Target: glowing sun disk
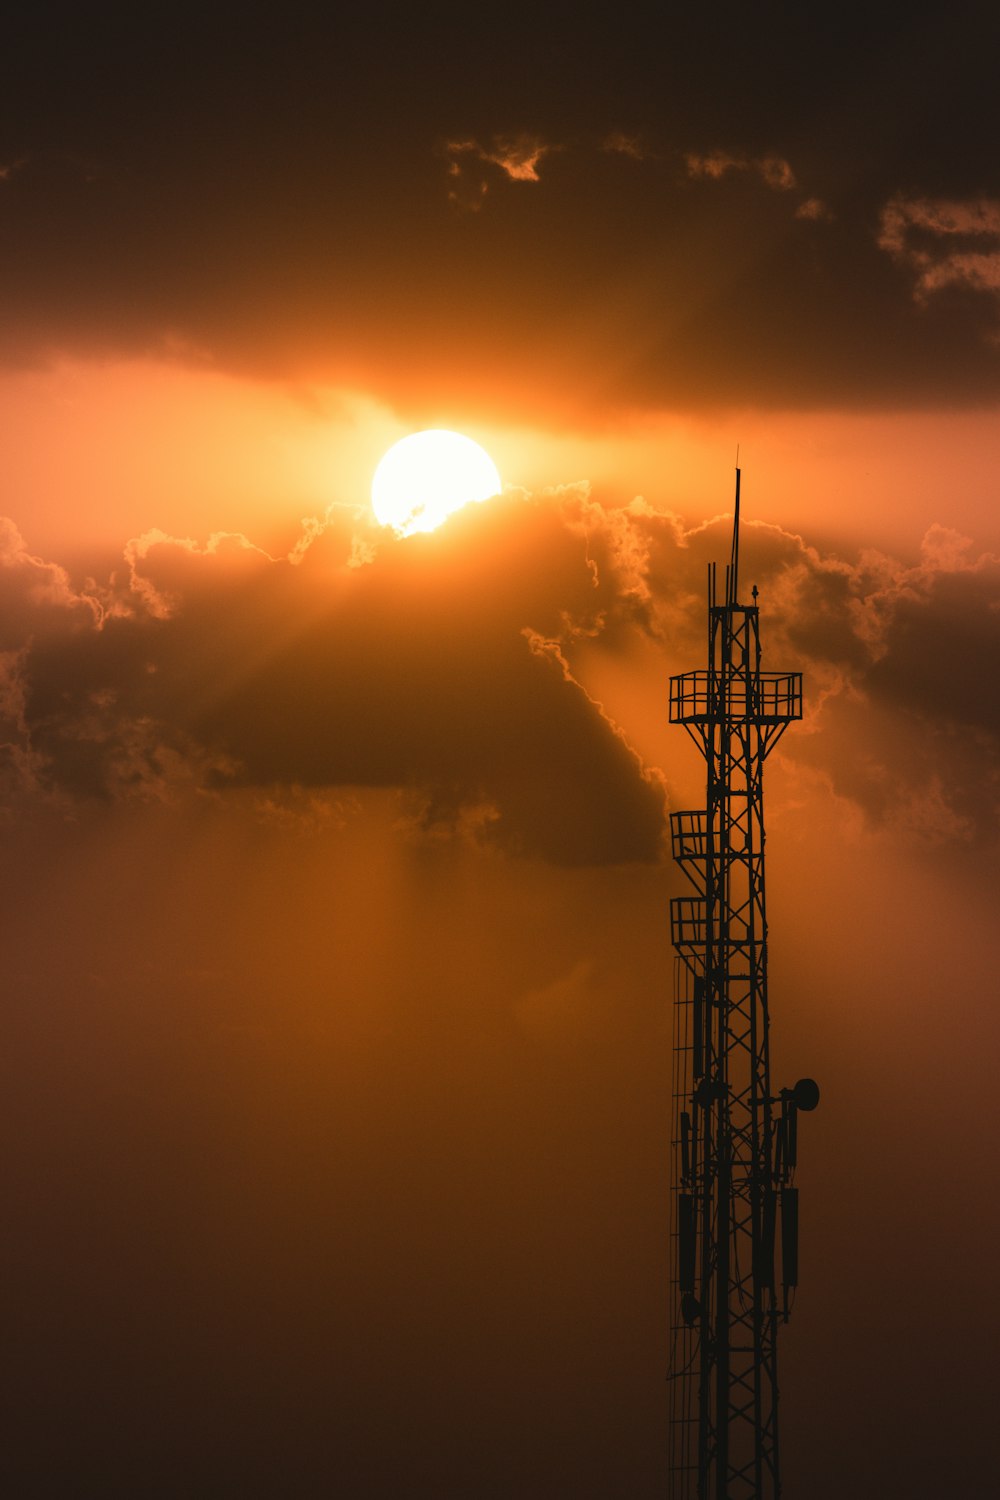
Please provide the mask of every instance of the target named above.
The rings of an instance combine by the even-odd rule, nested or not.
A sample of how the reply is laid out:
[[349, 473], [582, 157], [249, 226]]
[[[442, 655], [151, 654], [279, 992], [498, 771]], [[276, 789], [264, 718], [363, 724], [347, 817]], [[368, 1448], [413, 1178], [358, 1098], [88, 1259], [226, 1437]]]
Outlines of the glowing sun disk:
[[371, 500], [375, 517], [383, 526], [391, 526], [401, 535], [433, 530], [451, 513], [467, 504], [482, 501], [500, 493], [501, 478], [492, 460], [482, 447], [464, 435], [441, 429], [429, 429], [406, 436], [389, 449], [380, 461], [372, 481]]

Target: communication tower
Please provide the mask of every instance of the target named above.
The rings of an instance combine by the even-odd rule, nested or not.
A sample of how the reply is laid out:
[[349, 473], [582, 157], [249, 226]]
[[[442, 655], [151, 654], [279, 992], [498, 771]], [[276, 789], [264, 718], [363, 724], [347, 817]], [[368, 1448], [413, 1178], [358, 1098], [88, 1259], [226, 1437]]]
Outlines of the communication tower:
[[809, 1078], [773, 1097], [770, 1082], [763, 788], [763, 763], [789, 723], [802, 717], [801, 674], [762, 672], [756, 585], [749, 605], [738, 602], [740, 471], [737, 467], [733, 539], [723, 595], [719, 598], [715, 563], [708, 568], [708, 668], [671, 677], [670, 721], [683, 725], [707, 762], [706, 809], [671, 813], [672, 852], [695, 893], [672, 900], [671, 921], [675, 960], [673, 1202], [671, 1286], [670, 1467], [673, 1500], [777, 1500], [780, 1495], [778, 1423], [777, 1334], [798, 1283], [798, 1189], [793, 1185], [797, 1151], [797, 1114], [817, 1105], [820, 1091]]

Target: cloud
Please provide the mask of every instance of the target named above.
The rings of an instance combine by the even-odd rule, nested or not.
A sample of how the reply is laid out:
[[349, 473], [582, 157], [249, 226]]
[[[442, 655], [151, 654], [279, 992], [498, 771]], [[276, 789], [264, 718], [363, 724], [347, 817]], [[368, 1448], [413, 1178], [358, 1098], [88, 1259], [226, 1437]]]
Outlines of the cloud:
[[[842, 53], [808, 45], [790, 66], [786, 28], [750, 27], [737, 46], [719, 52], [701, 24], [664, 47], [637, 48], [630, 28], [602, 25], [587, 35], [537, 8], [528, 24], [498, 23], [489, 38], [490, 68], [469, 68], [471, 19], [435, 22], [420, 11], [387, 33], [376, 17], [354, 13], [347, 35], [331, 15], [326, 48], [284, 19], [281, 46], [301, 49], [295, 65], [275, 66], [261, 91], [249, 83], [275, 37], [243, 19], [239, 33], [167, 45], [164, 65], [137, 90], [88, 34], [62, 42], [75, 54], [45, 88], [32, 85], [49, 40], [39, 35], [12, 74], [9, 108], [20, 124], [0, 157], [0, 279], [6, 294], [0, 361], [12, 368], [67, 354], [96, 358], [166, 354], [184, 363], [266, 380], [351, 386], [415, 414], [434, 385], [434, 401], [522, 418], [542, 410], [588, 422], [595, 412], [742, 407], [749, 398], [771, 409], [980, 403], [998, 394], [995, 351], [981, 348], [970, 318], [901, 320], [894, 281], [873, 251], [872, 220], [901, 182], [920, 183], [929, 155], [919, 129], [898, 133], [899, 106], [878, 62], [885, 40], [901, 80], [917, 76], [886, 39]], [[989, 183], [995, 83], [983, 75], [990, 49], [971, 27], [955, 27], [963, 61], [937, 77], [935, 116], [955, 128], [934, 138], [937, 181]], [[871, 143], [862, 179], [850, 171], [855, 144], [836, 129], [819, 155], [804, 148], [853, 69], [856, 139]], [[814, 217], [831, 181], [855, 186], [838, 197], [839, 233], [780, 234], [780, 211]], [[448, 214], [447, 194], [465, 211], [497, 203], [507, 216], [503, 234], [470, 233], [469, 214]], [[178, 98], [184, 98], [184, 130], [164, 129]], [[343, 63], [334, 88], [323, 60], [333, 49]], [[97, 87], [86, 48], [96, 47], [104, 72]], [[226, 109], [219, 109], [219, 79], [229, 80]]]
[[[685, 171], [692, 180], [705, 179], [718, 181], [734, 173], [747, 173], [755, 175], [771, 190], [782, 193], [792, 192], [800, 187], [797, 176], [788, 160], [777, 154], [754, 156], [717, 149], [706, 153], [690, 152], [684, 156]], [[801, 199], [795, 209], [795, 218], [816, 222], [829, 221], [834, 215], [822, 197], [811, 195]]]
[[717, 180], [732, 172], [753, 172], [760, 176], [767, 186], [778, 191], [788, 191], [797, 187], [797, 179], [788, 161], [777, 155], [754, 157], [733, 154], [719, 149], [705, 153], [689, 152], [684, 158], [688, 174], [693, 178], [706, 178]]
[[877, 244], [913, 276], [915, 299], [922, 304], [948, 287], [960, 287], [1000, 300], [1000, 200], [984, 197], [966, 200], [911, 198], [897, 194], [882, 209]]
[[127, 573], [112, 587], [101, 623], [33, 639], [38, 607], [22, 601], [20, 675], [24, 730], [41, 785], [53, 796], [92, 798], [159, 797], [192, 789], [380, 787], [400, 789], [409, 799], [414, 824], [431, 836], [449, 830], [562, 864], [596, 864], [658, 859], [663, 829], [664, 787], [568, 669], [560, 653], [560, 632], [585, 628], [599, 607], [585, 546], [553, 507], [522, 497], [507, 504], [469, 508], [432, 536], [399, 542], [381, 537], [371, 562], [359, 566], [347, 522], [334, 523], [288, 557], [275, 560], [240, 536], [215, 537], [205, 546], [151, 532], [126, 547]]
[[9, 805], [27, 792], [38, 790], [42, 764], [34, 746], [29, 721], [29, 663], [53, 641], [68, 642], [95, 635], [104, 622], [104, 609], [96, 592], [76, 591], [63, 567], [30, 554], [14, 522], [0, 517], [0, 792]]
[[102, 618], [102, 608], [96, 595], [74, 589], [66, 569], [57, 564], [46, 561], [29, 552], [15, 522], [0, 516], [0, 645], [7, 645], [20, 638], [22, 622], [26, 614], [30, 615], [35, 631], [46, 632], [67, 621], [75, 628], [99, 624]]
[[[418, 838], [468, 840], [567, 866], [659, 860], [670, 771], [641, 760], [627, 718], [609, 711], [588, 675], [593, 652], [627, 662], [643, 641], [655, 643], [665, 677], [702, 663], [705, 565], [727, 554], [730, 522], [726, 517], [693, 528], [639, 500], [613, 506], [576, 484], [535, 496], [519, 493], [459, 512], [435, 533], [400, 541], [375, 530], [358, 534], [346, 513], [309, 526], [285, 558], [272, 557], [241, 536], [216, 536], [203, 545], [151, 531], [126, 547], [126, 570], [91, 595], [75, 590], [62, 569], [28, 556], [15, 532], [7, 529], [0, 692], [9, 800], [30, 793], [60, 800], [150, 800], [252, 793], [273, 816], [329, 817], [354, 787], [401, 794], [407, 825]], [[915, 565], [875, 552], [847, 561], [777, 527], [750, 524], [743, 531], [743, 591], [760, 586], [768, 666], [805, 672], [806, 716], [784, 753], [879, 826], [908, 830], [918, 840], [994, 843], [1000, 830], [1000, 709], [988, 688], [1000, 648], [1000, 560], [943, 526], [931, 527]]]
[[619, 130], [613, 130], [601, 141], [601, 149], [608, 153], [626, 156], [638, 161], [645, 160], [654, 154], [649, 148], [641, 134]]
[[[540, 179], [539, 164], [546, 155], [564, 148], [529, 132], [507, 136], [495, 134], [486, 145], [473, 137], [450, 140], [443, 149], [448, 165], [449, 199], [463, 209], [475, 211], [482, 207], [494, 180], [537, 183]], [[794, 171], [786, 158], [776, 154], [753, 156], [718, 150], [683, 154], [683, 170], [690, 179], [705, 178], [718, 181], [730, 173], [753, 173], [770, 189], [785, 193], [799, 186]], [[675, 151], [656, 150], [643, 134], [617, 129], [585, 145], [583, 150], [640, 161], [676, 161]], [[820, 199], [807, 198], [799, 211], [801, 217], [825, 218], [827, 212]]]
[[449, 200], [462, 208], [474, 210], [480, 208], [488, 192], [493, 174], [483, 171], [484, 167], [497, 169], [503, 178], [512, 182], [539, 182], [538, 166], [544, 156], [560, 148], [531, 133], [520, 133], [512, 136], [494, 135], [486, 146], [473, 138], [451, 141], [444, 147], [450, 181]]
[[[832, 792], [860, 810], [870, 827], [888, 829], [918, 845], [1000, 845], [1000, 705], [989, 688], [1000, 651], [1000, 559], [943, 524], [929, 528], [915, 564], [872, 551], [850, 561], [777, 527], [750, 523], [742, 530], [742, 593], [759, 584], [766, 668], [804, 672], [805, 720], [782, 744], [787, 760], [820, 775]], [[671, 672], [699, 665], [703, 655], [705, 565], [727, 556], [731, 520], [727, 516], [692, 529], [640, 502], [603, 513], [598, 506], [579, 507], [575, 523], [586, 528], [607, 603], [602, 619], [602, 641], [623, 648], [636, 631], [655, 639]], [[572, 663], [576, 643], [563, 647]]]
[[[820, 770], [834, 791], [861, 809], [873, 827], [885, 827], [919, 845], [971, 844], [996, 847], [1000, 833], [1000, 707], [989, 689], [1000, 647], [1000, 558], [989, 552], [976, 553], [970, 540], [938, 524], [928, 530], [915, 565], [872, 552], [853, 563], [822, 555], [796, 540], [774, 536], [765, 547], [779, 569], [765, 591], [769, 632], [783, 654], [796, 657], [806, 675], [806, 730], [785, 742], [790, 757]], [[770, 609], [779, 613], [772, 626]]]
[[795, 210], [796, 217], [807, 220], [816, 222], [833, 219], [832, 212], [822, 199], [815, 197], [809, 197], [801, 202]]

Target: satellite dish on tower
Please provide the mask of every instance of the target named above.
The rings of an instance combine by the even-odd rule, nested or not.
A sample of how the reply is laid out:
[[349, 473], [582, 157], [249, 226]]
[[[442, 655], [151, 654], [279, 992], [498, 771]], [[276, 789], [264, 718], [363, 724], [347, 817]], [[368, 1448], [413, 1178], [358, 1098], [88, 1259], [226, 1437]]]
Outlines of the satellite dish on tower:
[[795, 1106], [800, 1110], [807, 1112], [813, 1111], [818, 1105], [820, 1098], [820, 1091], [816, 1082], [810, 1078], [804, 1078], [797, 1081], [792, 1092]]

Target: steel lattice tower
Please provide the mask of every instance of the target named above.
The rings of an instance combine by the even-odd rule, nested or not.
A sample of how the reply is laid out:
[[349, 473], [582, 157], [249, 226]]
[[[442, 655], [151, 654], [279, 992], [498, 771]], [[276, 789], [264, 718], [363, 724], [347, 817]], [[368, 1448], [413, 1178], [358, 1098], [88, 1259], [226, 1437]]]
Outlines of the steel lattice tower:
[[[739, 603], [738, 592], [740, 472], [737, 468], [734, 531], [723, 600], [717, 597], [716, 566], [708, 568], [708, 668], [671, 678], [670, 719], [685, 728], [707, 761], [706, 809], [671, 814], [672, 853], [697, 892], [671, 902], [672, 939], [677, 953], [675, 999], [670, 1468], [673, 1500], [776, 1500], [780, 1494], [778, 1426], [777, 1333], [797, 1281], [796, 1113], [816, 1106], [819, 1090], [808, 1078], [773, 1098], [770, 1080], [764, 858], [763, 764], [784, 731], [802, 712], [801, 674], [762, 672], [756, 585], [751, 606]], [[780, 1289], [776, 1271], [776, 1229], [781, 1224]]]

